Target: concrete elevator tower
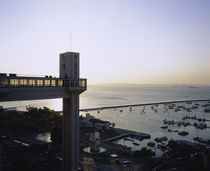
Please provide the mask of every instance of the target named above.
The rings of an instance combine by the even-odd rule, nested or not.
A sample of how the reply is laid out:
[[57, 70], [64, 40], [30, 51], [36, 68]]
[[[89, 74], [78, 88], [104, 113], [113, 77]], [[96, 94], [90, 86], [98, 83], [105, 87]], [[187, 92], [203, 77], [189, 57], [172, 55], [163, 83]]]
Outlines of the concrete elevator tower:
[[[69, 96], [68, 98], [63, 98], [63, 109], [62, 130], [62, 141], [63, 153], [64, 163], [63, 168], [64, 166], [64, 171], [74, 171], [78, 170], [79, 162], [79, 143], [80, 145], [79, 138], [79, 94], [83, 92], [84, 88], [80, 89], [80, 84], [82, 84], [79, 79], [79, 53], [72, 52], [68, 52], [60, 54], [60, 78], [64, 79], [63, 84], [71, 84], [66, 86], [71, 87], [68, 92]], [[65, 79], [70, 80], [72, 81], [65, 82]]]
[[73, 52], [68, 52], [60, 54], [59, 61], [60, 76], [56, 78], [51, 76], [41, 76], [37, 77], [29, 76], [21, 76], [14, 74], [0, 73], [0, 102], [12, 101], [35, 100], [46, 99], [63, 98], [63, 109], [62, 132], [62, 142], [63, 152], [64, 166], [63, 164], [64, 171], [74, 171], [78, 170], [79, 160], [79, 94], [83, 92], [87, 89], [87, 79], [83, 79], [79, 78], [80, 74], [79, 65], [79, 53]]

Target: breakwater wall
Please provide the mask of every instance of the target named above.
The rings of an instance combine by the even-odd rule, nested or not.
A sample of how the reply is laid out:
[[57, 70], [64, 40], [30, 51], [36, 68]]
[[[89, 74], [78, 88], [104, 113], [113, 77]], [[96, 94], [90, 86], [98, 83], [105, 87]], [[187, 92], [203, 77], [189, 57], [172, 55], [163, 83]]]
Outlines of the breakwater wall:
[[[183, 100], [171, 101], [155, 102], [150, 103], [136, 104], [128, 104], [124, 105], [108, 106], [100, 107], [92, 108], [80, 109], [80, 111], [84, 112], [98, 110], [110, 109], [117, 108], [125, 108], [129, 107], [142, 106], [154, 105], [165, 104], [177, 103], [190, 102], [201, 102], [210, 101], [210, 99], [193, 99], [191, 100]], [[62, 113], [62, 111], [57, 111], [58, 113]]]

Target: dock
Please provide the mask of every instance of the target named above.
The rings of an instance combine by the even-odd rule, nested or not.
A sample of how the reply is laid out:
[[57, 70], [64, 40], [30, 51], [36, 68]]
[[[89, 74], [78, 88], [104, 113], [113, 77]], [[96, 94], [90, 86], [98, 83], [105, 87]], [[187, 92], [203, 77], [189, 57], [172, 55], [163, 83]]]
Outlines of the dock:
[[[122, 105], [110, 106], [100, 107], [92, 108], [80, 109], [80, 111], [84, 112], [98, 110], [110, 109], [119, 108], [125, 108], [129, 107], [144, 106], [154, 105], [165, 104], [177, 103], [190, 102], [195, 102], [210, 101], [210, 99], [195, 99], [191, 100], [183, 100], [171, 101], [155, 102], [151, 103], [135, 104]], [[61, 113], [63, 112], [61, 111], [57, 111]]]

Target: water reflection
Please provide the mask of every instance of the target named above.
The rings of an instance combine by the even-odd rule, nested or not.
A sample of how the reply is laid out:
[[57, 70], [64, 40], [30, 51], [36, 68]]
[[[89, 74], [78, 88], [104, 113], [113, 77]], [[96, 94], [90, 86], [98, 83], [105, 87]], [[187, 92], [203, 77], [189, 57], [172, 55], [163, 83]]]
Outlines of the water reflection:
[[49, 143], [50, 141], [51, 143], [51, 138], [50, 133], [46, 132], [48, 133], [43, 133], [36, 135], [35, 139], [45, 142]]

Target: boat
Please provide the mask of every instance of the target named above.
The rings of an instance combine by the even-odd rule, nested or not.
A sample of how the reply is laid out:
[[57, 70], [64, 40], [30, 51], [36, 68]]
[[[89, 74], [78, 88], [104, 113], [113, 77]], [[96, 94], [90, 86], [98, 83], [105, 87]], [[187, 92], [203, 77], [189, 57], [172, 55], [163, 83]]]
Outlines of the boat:
[[210, 108], [207, 108], [205, 109], [204, 110], [205, 113], [210, 113]]
[[134, 142], [133, 145], [137, 145], [136, 146], [140, 144]]

